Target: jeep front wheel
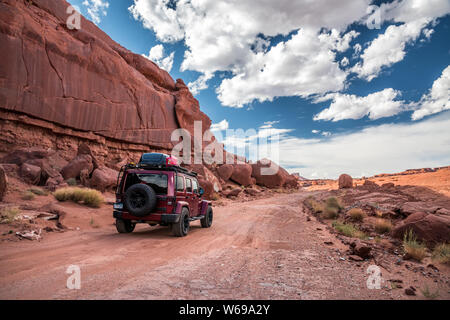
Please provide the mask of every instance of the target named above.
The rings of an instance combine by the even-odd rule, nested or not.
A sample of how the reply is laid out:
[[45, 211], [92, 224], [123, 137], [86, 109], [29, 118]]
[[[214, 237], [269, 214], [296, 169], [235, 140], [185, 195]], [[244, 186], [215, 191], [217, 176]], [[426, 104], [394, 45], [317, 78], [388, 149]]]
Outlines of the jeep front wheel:
[[116, 219], [116, 228], [119, 233], [129, 233], [133, 232], [135, 228], [135, 224], [133, 224], [130, 220]]
[[176, 223], [172, 224], [172, 230], [173, 234], [177, 237], [183, 237], [187, 235], [189, 231], [190, 226], [189, 215], [189, 211], [187, 208], [183, 208], [180, 217], [179, 221]]
[[206, 214], [204, 218], [200, 220], [202, 228], [210, 228], [212, 224], [213, 218], [213, 211], [211, 206], [208, 206], [208, 208]]

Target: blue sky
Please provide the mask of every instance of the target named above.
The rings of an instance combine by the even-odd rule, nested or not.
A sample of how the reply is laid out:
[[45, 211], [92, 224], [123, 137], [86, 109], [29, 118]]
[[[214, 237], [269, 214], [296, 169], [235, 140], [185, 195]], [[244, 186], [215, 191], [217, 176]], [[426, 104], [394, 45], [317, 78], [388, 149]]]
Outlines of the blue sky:
[[[114, 40], [133, 52], [146, 55], [168, 71], [174, 79], [181, 78], [190, 86], [204, 111], [219, 128], [269, 130], [274, 134], [281, 134], [281, 154], [277, 160], [292, 172], [297, 172], [309, 178], [334, 178], [343, 172], [358, 176], [386, 172], [394, 172], [415, 167], [430, 167], [450, 165], [450, 126], [449, 103], [450, 69], [450, 2], [446, 0], [416, 0], [394, 1], [344, 0], [340, 1], [320, 0], [308, 7], [301, 1], [259, 1], [258, 7], [250, 0], [233, 1], [105, 0], [70, 0], [71, 4], [78, 6], [84, 16], [93, 21]], [[202, 88], [195, 82], [200, 76], [209, 79]], [[228, 149], [232, 149], [234, 140], [223, 137]]]

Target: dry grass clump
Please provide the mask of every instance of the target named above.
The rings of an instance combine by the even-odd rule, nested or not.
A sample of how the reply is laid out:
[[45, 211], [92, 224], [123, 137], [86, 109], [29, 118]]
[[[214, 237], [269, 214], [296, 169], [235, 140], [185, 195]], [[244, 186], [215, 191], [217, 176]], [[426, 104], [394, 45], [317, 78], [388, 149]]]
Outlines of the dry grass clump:
[[323, 212], [324, 208], [324, 207], [323, 203], [320, 202], [315, 199], [314, 197], [310, 196], [309, 197], [305, 199], [304, 203], [312, 210], [314, 214], [317, 214]]
[[365, 214], [363, 210], [359, 208], [352, 208], [352, 209], [347, 212], [347, 213], [352, 221], [359, 222], [363, 221], [365, 217]]
[[377, 219], [375, 223], [375, 231], [380, 234], [384, 234], [390, 232], [393, 227], [392, 223], [388, 220], [384, 219]]
[[336, 221], [334, 221], [332, 225], [336, 230], [337, 231], [343, 235], [349, 237], [354, 237], [362, 239], [364, 239], [367, 237], [365, 233], [361, 231], [355, 226], [352, 224], [347, 224]]
[[405, 253], [410, 257], [415, 260], [419, 261], [419, 262], [425, 258], [426, 254], [426, 246], [423, 244], [417, 241], [417, 239], [412, 230], [413, 229], [410, 229], [404, 234], [403, 245]]
[[220, 199], [221, 198], [220, 195], [216, 192], [214, 192], [211, 196], [211, 200], [214, 201], [216, 201]]
[[331, 197], [326, 200], [323, 212], [323, 215], [322, 215], [324, 219], [334, 219], [338, 217], [339, 213], [342, 209], [343, 208], [339, 200], [335, 197]]
[[47, 196], [48, 194], [48, 192], [47, 191], [42, 189], [38, 187], [33, 187], [28, 190], [30, 192], [31, 192], [36, 195], [41, 196]]
[[73, 187], [66, 188], [62, 188], [57, 190], [53, 194], [56, 199], [61, 202], [67, 201], [71, 201], [77, 203], [81, 203], [87, 206], [96, 208], [100, 207], [104, 200], [102, 194], [98, 191], [93, 189]]
[[4, 208], [0, 210], [0, 223], [3, 224], [7, 224], [13, 222], [16, 218], [19, 213], [20, 215], [20, 211], [18, 208], [14, 207], [7, 207], [9, 208]]
[[29, 191], [26, 191], [22, 194], [21, 199], [24, 200], [29, 201], [34, 200], [36, 196], [35, 195], [33, 192]]
[[432, 259], [435, 261], [446, 264], [450, 264], [450, 244], [442, 243], [443, 244], [436, 245], [432, 253]]

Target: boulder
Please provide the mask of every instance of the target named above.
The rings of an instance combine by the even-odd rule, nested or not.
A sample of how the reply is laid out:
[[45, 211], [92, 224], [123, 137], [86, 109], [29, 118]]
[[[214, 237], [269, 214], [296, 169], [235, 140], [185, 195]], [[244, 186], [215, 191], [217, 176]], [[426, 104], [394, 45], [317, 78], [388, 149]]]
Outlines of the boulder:
[[93, 165], [92, 158], [90, 155], [82, 154], [83, 155], [79, 155], [71, 161], [62, 169], [61, 173], [65, 180], [72, 178], [79, 178], [80, 174], [83, 169], [87, 169], [90, 174], [93, 170], [94, 166]]
[[395, 238], [403, 239], [404, 234], [410, 230], [414, 233], [418, 240], [423, 241], [430, 247], [431, 247], [439, 243], [446, 243], [450, 242], [450, 217], [445, 215], [439, 215], [422, 212], [418, 212], [410, 215], [397, 226], [393, 229], [392, 234]]
[[228, 181], [231, 177], [233, 173], [234, 169], [233, 165], [229, 164], [224, 164], [217, 168], [217, 172], [220, 178], [224, 180], [224, 181]]
[[228, 198], [233, 197], [237, 197], [242, 191], [242, 189], [240, 188], [234, 188], [234, 189], [226, 193], [226, 195]]
[[350, 244], [350, 245], [352, 253], [353, 254], [358, 256], [364, 259], [370, 258], [372, 256], [371, 254], [371, 250], [372, 248], [366, 244], [360, 241], [355, 241]]
[[239, 185], [248, 186], [252, 185], [253, 181], [252, 180], [252, 166], [248, 164], [244, 163], [240, 164], [237, 164], [233, 165], [233, 171], [231, 176], [230, 179], [235, 182], [239, 184]]
[[5, 171], [1, 165], [0, 166], [0, 201], [3, 201], [4, 197], [5, 196], [7, 192], [8, 182], [7, 177]]
[[20, 174], [23, 179], [29, 184], [38, 185], [41, 180], [41, 168], [38, 166], [33, 165], [28, 163], [25, 163], [21, 165], [20, 170]]
[[117, 182], [118, 172], [112, 169], [106, 167], [102, 167], [95, 169], [92, 174], [92, 177], [89, 182], [89, 187], [97, 189], [103, 192], [110, 188], [114, 187], [115, 186]]
[[353, 188], [353, 180], [351, 176], [347, 174], [342, 174], [339, 178], [338, 182], [339, 184], [339, 189], [349, 188]]
[[374, 182], [369, 180], [365, 180], [363, 184], [364, 187], [370, 188], [374, 189], [379, 187], [379, 185]]
[[286, 175], [282, 172], [280, 167], [275, 163], [267, 159], [263, 159], [252, 165], [252, 177], [256, 179], [256, 184], [270, 188], [275, 188], [282, 187], [285, 182]]
[[63, 175], [59, 175], [55, 177], [48, 178], [46, 182], [46, 186], [49, 190], [53, 192], [54, 191], [59, 187], [63, 187], [68, 185], [64, 183], [66, 182], [62, 176]]

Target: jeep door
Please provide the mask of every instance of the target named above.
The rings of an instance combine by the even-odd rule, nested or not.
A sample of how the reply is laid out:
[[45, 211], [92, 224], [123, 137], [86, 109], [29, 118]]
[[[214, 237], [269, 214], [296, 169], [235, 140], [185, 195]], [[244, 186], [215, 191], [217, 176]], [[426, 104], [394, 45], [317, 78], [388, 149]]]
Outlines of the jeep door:
[[190, 212], [190, 216], [194, 217], [198, 215], [198, 199], [197, 194], [193, 192], [193, 183], [191, 178], [186, 177], [186, 191], [187, 201], [189, 202]]

